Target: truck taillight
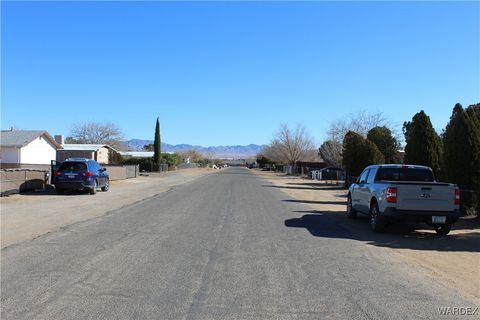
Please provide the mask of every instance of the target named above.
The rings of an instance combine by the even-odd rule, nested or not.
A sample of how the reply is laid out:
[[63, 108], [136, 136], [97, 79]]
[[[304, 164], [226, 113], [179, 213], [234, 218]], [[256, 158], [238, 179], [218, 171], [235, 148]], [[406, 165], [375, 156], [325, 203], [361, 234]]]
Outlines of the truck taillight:
[[395, 187], [388, 187], [386, 190], [386, 198], [387, 202], [392, 203], [396, 203], [397, 201], [397, 188]]
[[58, 177], [59, 176], [62, 174], [58, 171], [55, 171], [54, 174], [54, 176]]
[[460, 191], [457, 187], [455, 190], [454, 206], [455, 205], [460, 205]]
[[86, 172], [82, 174], [86, 177], [92, 177], [93, 175], [93, 173], [89, 171]]

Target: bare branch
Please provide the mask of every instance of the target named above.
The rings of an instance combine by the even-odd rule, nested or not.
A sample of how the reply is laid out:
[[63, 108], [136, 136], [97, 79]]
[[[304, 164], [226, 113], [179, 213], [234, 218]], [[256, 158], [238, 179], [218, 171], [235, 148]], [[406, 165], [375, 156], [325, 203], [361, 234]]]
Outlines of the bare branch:
[[336, 120], [330, 123], [329, 128], [327, 132], [328, 140], [334, 141], [342, 143], [343, 139], [345, 135], [348, 131], [352, 131], [357, 133], [366, 138], [368, 131], [374, 127], [380, 126], [384, 126], [389, 127], [391, 131], [395, 133], [398, 132], [388, 120], [386, 116], [382, 112], [368, 113], [364, 110], [360, 110], [362, 111], [355, 113], [351, 113], [344, 117]]

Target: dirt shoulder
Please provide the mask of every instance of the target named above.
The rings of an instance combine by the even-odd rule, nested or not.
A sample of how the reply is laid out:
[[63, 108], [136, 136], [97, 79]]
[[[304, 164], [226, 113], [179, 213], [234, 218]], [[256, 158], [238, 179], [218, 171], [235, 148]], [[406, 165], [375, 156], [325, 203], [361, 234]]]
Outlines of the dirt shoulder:
[[86, 194], [76, 194], [56, 195], [53, 191], [45, 192], [34, 192], [16, 195], [0, 199], [1, 207], [1, 248], [23, 241], [29, 240], [46, 233], [54, 231], [76, 222], [83, 221], [103, 215], [108, 212], [150, 197], [169, 190], [173, 187], [187, 183], [214, 171], [211, 169], [195, 168], [193, 169], [186, 169], [165, 173], [153, 174], [132, 179], [111, 182], [111, 189], [107, 192], [98, 192], [93, 196]]
[[426, 228], [413, 230], [404, 226], [400, 226], [382, 235], [375, 234], [368, 229], [367, 221], [360, 221], [356, 225], [350, 220], [344, 218], [346, 203], [346, 191], [332, 186], [326, 186], [324, 182], [309, 180], [266, 171], [254, 170], [251, 171], [271, 182], [274, 187], [279, 189], [295, 200], [286, 200], [301, 203], [313, 209], [311, 213], [327, 213], [346, 227], [352, 225], [355, 233], [349, 237], [366, 243], [387, 249], [406, 264], [412, 272], [423, 271], [425, 275], [437, 280], [454, 289], [470, 301], [480, 305], [480, 278], [478, 274], [480, 267], [480, 226], [479, 219], [462, 219], [454, 225], [453, 229], [447, 237], [438, 237], [434, 231]]

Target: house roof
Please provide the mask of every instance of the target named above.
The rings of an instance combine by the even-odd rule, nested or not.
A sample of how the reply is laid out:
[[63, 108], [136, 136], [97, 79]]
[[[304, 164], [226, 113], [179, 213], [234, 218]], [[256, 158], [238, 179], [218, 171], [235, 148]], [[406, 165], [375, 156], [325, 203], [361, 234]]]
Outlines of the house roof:
[[124, 156], [138, 157], [141, 158], [153, 157], [154, 153], [153, 151], [128, 151], [126, 152], [120, 152], [121, 155]]
[[110, 149], [114, 151], [118, 151], [117, 150], [106, 144], [63, 144], [62, 146], [64, 150], [81, 151], [98, 151], [99, 149], [104, 147]]
[[58, 149], [61, 148], [61, 145], [57, 143], [51, 135], [47, 131], [43, 130], [2, 130], [0, 134], [0, 143], [1, 147], [16, 147], [20, 148], [25, 146], [37, 138], [41, 136], [45, 137], [48, 141]]

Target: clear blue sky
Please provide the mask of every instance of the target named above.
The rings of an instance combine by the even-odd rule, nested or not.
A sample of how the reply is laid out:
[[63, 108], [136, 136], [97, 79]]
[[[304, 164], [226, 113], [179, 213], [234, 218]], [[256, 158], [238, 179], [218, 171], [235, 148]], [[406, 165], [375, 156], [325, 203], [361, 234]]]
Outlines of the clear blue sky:
[[429, 114], [436, 129], [442, 130], [456, 101], [465, 106], [480, 102], [480, 2], [399, 2], [395, 3], [367, 2], [204, 2], [1, 2], [1, 128], [46, 129], [52, 134], [68, 134], [71, 124], [81, 121], [110, 121], [122, 128], [127, 138], [153, 139], [156, 116], [160, 116], [163, 141], [174, 144], [225, 145], [257, 143], [268, 143], [281, 123], [303, 123], [319, 143], [324, 138], [329, 122], [343, 115], [360, 110], [383, 111], [396, 125], [408, 120], [422, 108]]

